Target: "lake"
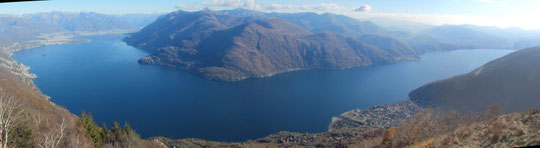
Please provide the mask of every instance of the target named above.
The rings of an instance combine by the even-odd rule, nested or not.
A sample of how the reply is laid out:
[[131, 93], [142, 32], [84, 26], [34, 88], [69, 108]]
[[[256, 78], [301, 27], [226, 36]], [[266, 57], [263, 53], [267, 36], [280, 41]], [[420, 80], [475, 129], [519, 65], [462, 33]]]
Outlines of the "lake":
[[426, 83], [468, 72], [496, 58], [506, 55], [514, 50], [463, 50], [427, 53], [422, 55], [423, 60], [419, 62], [404, 62], [388, 65], [381, 65], [343, 70], [319, 70], [295, 71], [264, 78], [251, 79], [238, 82], [223, 82], [206, 80], [187, 72], [150, 65], [139, 65], [137, 60], [150, 54], [127, 45], [120, 40], [121, 36], [102, 36], [88, 43], [45, 46], [18, 52], [12, 56], [15, 60], [31, 67], [30, 72], [39, 75], [33, 81], [45, 94], [51, 96], [51, 101], [66, 108], [75, 114], [80, 114], [82, 109], [92, 113], [98, 124], [105, 123], [110, 126], [115, 121], [121, 123], [128, 122], [144, 138], [156, 136], [162, 136], [175, 139], [182, 138], [198, 138], [221, 141], [240, 141], [259, 138], [281, 131], [308, 132], [313, 133], [326, 131], [331, 121], [331, 117], [356, 108], [365, 108], [370, 106], [390, 103], [407, 98], [410, 91]]

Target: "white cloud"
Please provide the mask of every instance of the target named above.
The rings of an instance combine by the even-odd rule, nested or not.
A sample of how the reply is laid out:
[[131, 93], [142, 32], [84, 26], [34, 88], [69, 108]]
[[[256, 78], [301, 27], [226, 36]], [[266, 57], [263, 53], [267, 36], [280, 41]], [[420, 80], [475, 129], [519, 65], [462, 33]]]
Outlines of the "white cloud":
[[300, 6], [300, 9], [303, 10], [319, 12], [326, 12], [341, 11], [347, 9], [334, 3], [321, 3], [317, 5], [304, 5]]
[[272, 3], [259, 3], [254, 0], [211, 0], [202, 2], [202, 7], [220, 7], [239, 8], [243, 8], [247, 9], [263, 11], [284, 12], [316, 12], [320, 13], [325, 12], [332, 12], [336, 13], [342, 11], [350, 11], [349, 8], [344, 7], [334, 3], [325, 3], [306, 5], [288, 5]]
[[198, 5], [192, 5], [184, 3], [180, 3], [179, 5], [175, 6], [175, 9], [185, 10], [188, 11], [192, 11], [199, 10], [202, 8]]
[[274, 4], [270, 4], [266, 5], [265, 9], [268, 10], [272, 11], [279, 10], [292, 10], [296, 9], [296, 7], [292, 5], [288, 5]]
[[242, 0], [213, 0], [209, 1], [205, 1], [201, 4], [204, 6], [212, 6], [229, 7], [239, 7], [243, 5], [243, 4]]
[[209, 0], [211, 1], [206, 1], [202, 2], [202, 5], [205, 7], [223, 7], [242, 8], [255, 10], [259, 10], [261, 9], [261, 5], [254, 0]]
[[371, 6], [367, 5], [361, 5], [360, 7], [352, 9], [355, 11], [360, 12], [367, 12], [371, 11], [372, 7], [371, 9]]
[[292, 5], [287, 5], [277, 4], [271, 3], [273, 4], [265, 4], [264, 6], [264, 10], [262, 11], [282, 12], [312, 12], [321, 13], [328, 12], [337, 13], [341, 13], [349, 10], [348, 8], [338, 5], [334, 3], [324, 3], [308, 5], [296, 5], [298, 6]]
[[247, 0], [243, 3], [242, 7], [246, 9], [258, 10], [261, 9], [261, 5], [255, 2], [255, 0]]

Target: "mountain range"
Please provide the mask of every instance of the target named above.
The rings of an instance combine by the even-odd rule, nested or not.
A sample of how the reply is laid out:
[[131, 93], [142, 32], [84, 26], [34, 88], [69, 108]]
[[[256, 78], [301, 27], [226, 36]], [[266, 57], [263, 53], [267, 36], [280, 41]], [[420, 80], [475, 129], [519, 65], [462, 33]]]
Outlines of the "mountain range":
[[115, 16], [124, 20], [141, 28], [151, 23], [156, 20], [159, 16], [164, 15], [160, 13], [143, 14], [145, 13], [135, 13], [133, 14], [129, 14], [115, 15]]
[[372, 23], [361, 21], [344, 16], [331, 14], [301, 13], [286, 14], [280, 13], [265, 13], [242, 9], [225, 11], [216, 11], [206, 10], [195, 12], [177, 11], [160, 17], [153, 23], [139, 31], [130, 35], [123, 40], [127, 43], [135, 47], [153, 52], [151, 56], [143, 58], [139, 62], [145, 64], [156, 64], [194, 72], [208, 79], [231, 81], [240, 80], [253, 77], [261, 77], [294, 70], [321, 68], [341, 69], [376, 64], [386, 64], [404, 60], [416, 60], [418, 52], [406, 42], [392, 36], [390, 32]]
[[93, 32], [97, 32], [105, 30], [113, 30], [117, 29], [126, 30], [137, 30], [138, 26], [112, 15], [101, 14], [92, 12], [81, 12], [77, 13], [69, 12], [65, 12], [52, 11], [52, 12], [43, 13], [27, 14], [22, 17], [34, 22], [38, 22], [42, 24], [48, 24], [57, 25], [69, 31]]
[[294, 70], [312, 69], [314, 68], [339, 69], [390, 63], [407, 60], [419, 60], [418, 55], [430, 51], [465, 49], [512, 49], [517, 43], [525, 45], [535, 44], [535, 42], [522, 40], [525, 36], [517, 36], [507, 29], [500, 29], [489, 27], [483, 27], [468, 25], [445, 25], [432, 27], [428, 29], [414, 33], [404, 31], [390, 30], [367, 21], [363, 21], [342, 15], [327, 13], [268, 13], [238, 8], [240, 9], [215, 11], [207, 9], [195, 12], [177, 11], [161, 16], [155, 21], [139, 31], [128, 35], [124, 40], [129, 45], [151, 52], [150, 56], [140, 59], [138, 63], [159, 65], [193, 72], [208, 79], [233, 81], [256, 77], [262, 77]]
[[138, 30], [157, 18], [159, 14], [127, 14], [119, 16], [103, 14], [92, 12], [67, 12], [53, 11], [51, 12], [36, 13], [20, 15], [0, 15], [0, 36], [1, 40], [10, 42], [35, 40], [42, 39], [41, 35], [55, 33], [75, 33], [77, 32], [92, 33], [113, 31], [128, 32], [133, 32]]
[[[422, 32], [417, 36], [409, 41], [418, 48], [430, 48], [433, 46], [426, 46], [422, 44], [428, 42], [432, 44], [447, 44], [451, 46], [447, 49], [482, 49], [480, 48], [489, 49], [508, 49], [512, 48], [513, 43], [509, 40], [498, 36], [493, 35], [472, 29], [463, 26], [451, 25], [444, 25], [431, 28]], [[442, 48], [439, 50], [443, 50], [446, 48]]]
[[0, 16], [0, 36], [6, 40], [15, 41], [19, 41], [36, 39], [39, 34], [55, 32], [61, 32], [66, 30], [60, 26], [47, 23], [36, 22], [29, 19], [23, 18], [16, 16]]

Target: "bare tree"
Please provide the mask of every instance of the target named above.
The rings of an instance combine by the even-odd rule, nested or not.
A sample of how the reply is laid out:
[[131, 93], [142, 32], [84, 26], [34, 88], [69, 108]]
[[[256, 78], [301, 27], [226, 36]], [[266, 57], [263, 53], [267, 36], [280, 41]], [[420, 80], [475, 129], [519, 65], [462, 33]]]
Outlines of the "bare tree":
[[5, 148], [7, 148], [7, 145], [9, 141], [9, 136], [11, 129], [15, 127], [15, 125], [16, 119], [22, 115], [22, 110], [20, 109], [20, 105], [19, 100], [15, 99], [15, 97], [3, 89], [0, 88], [0, 143], [0, 147]]
[[[54, 148], [58, 147], [58, 146], [64, 137], [65, 133], [65, 130], [68, 124], [64, 117], [62, 117], [62, 122], [59, 124], [50, 123], [47, 119], [43, 122], [41, 121], [37, 121], [42, 124], [43, 130], [42, 128], [39, 132], [39, 136], [37, 139], [36, 143], [39, 147], [44, 148]], [[38, 117], [32, 119], [36, 120], [40, 119], [42, 119]]]
[[77, 137], [73, 136], [72, 136], [70, 141], [70, 145], [74, 146], [78, 146], [82, 145], [80, 138], [80, 135], [75, 136]]
[[42, 118], [42, 117], [38, 114], [31, 116], [31, 118], [33, 122], [32, 123], [36, 124], [33, 126], [38, 127], [40, 126], [42, 121], [43, 121]]

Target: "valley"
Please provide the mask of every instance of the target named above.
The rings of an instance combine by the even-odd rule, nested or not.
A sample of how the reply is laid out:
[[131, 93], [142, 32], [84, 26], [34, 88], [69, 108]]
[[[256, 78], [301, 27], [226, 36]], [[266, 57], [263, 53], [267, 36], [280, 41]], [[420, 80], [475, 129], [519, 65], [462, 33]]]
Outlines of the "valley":
[[[13, 58], [31, 67], [30, 72], [38, 75], [33, 81], [44, 93], [52, 97], [51, 101], [65, 107], [73, 113], [78, 114], [83, 109], [93, 114], [98, 124], [104, 122], [109, 126], [115, 121], [128, 121], [135, 130], [144, 138], [158, 136], [163, 136], [175, 139], [182, 138], [197, 138], [221, 141], [241, 141], [258, 138], [281, 131], [318, 133], [328, 130], [333, 116], [337, 116], [348, 110], [390, 103], [406, 98], [409, 91], [426, 83], [470, 71], [488, 61], [507, 54], [514, 50], [463, 50], [427, 53], [421, 56], [423, 60], [340, 70], [309, 70], [284, 73], [270, 77], [249, 79], [236, 82], [226, 82], [207, 80], [191, 73], [148, 65], [140, 65], [135, 61], [150, 54], [126, 45], [120, 41], [122, 36], [114, 35], [110, 39], [96, 40], [87, 43], [45, 46], [30, 50], [18, 52]], [[485, 58], [476, 58], [482, 54]], [[165, 127], [157, 130], [153, 127]], [[149, 119], [156, 122], [148, 123]], [[206, 133], [213, 133], [209, 137]], [[397, 117], [394, 122], [400, 121]], [[45, 52], [47, 56], [41, 56]], [[446, 69], [438, 69], [442, 66]], [[138, 113], [135, 117], [134, 112]]]

